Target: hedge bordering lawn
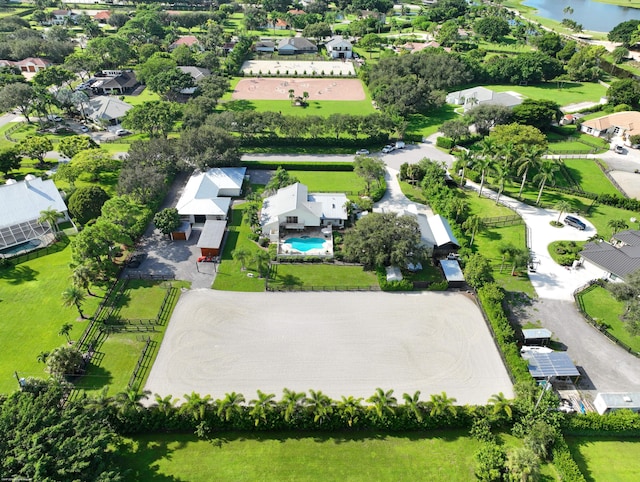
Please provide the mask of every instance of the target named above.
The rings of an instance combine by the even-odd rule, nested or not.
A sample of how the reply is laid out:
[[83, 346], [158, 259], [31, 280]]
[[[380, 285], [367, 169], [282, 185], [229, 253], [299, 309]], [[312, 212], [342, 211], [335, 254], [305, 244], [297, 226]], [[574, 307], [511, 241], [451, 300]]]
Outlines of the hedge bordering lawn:
[[349, 162], [306, 162], [284, 161], [241, 161], [241, 165], [250, 169], [265, 170], [275, 170], [279, 167], [288, 170], [313, 171], [353, 171], [353, 164]]
[[574, 414], [565, 418], [563, 426], [563, 433], [570, 435], [587, 436], [607, 436], [640, 437], [640, 415], [628, 410], [619, 410], [606, 415], [600, 415], [594, 412], [590, 412], [585, 414]]

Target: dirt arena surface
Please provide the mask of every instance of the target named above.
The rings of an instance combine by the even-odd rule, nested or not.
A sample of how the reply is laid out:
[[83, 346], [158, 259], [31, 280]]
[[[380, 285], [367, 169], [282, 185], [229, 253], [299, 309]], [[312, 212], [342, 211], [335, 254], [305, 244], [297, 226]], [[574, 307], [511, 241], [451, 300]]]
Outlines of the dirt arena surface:
[[328, 79], [274, 78], [248, 78], [239, 81], [232, 95], [232, 99], [255, 100], [289, 100], [289, 90], [294, 89], [296, 96], [302, 96], [305, 91], [309, 93], [309, 101], [316, 101], [328, 100], [337, 101], [360, 101], [366, 98], [361, 82], [356, 79]]
[[289, 76], [290, 74], [297, 76], [324, 77], [325, 75], [329, 77], [355, 77], [356, 73], [354, 63], [349, 61], [321, 61], [297, 60], [293, 59], [287, 60], [286, 56], [273, 60], [248, 60], [243, 63], [241, 70], [244, 76], [251, 77], [256, 75], [279, 76]]
[[459, 404], [485, 404], [492, 394], [502, 392], [510, 399], [513, 395], [512, 385], [480, 312], [473, 301], [463, 294], [455, 293], [281, 293], [242, 293], [205, 290], [192, 290], [183, 293], [175, 309], [145, 387], [153, 393], [181, 397], [192, 392], [219, 398], [232, 391], [242, 393], [247, 400], [254, 398], [257, 389], [280, 396], [284, 387], [297, 391], [320, 390], [335, 400], [344, 395], [367, 398], [379, 387], [394, 390], [397, 397], [420, 390], [425, 401], [430, 395], [444, 391]]

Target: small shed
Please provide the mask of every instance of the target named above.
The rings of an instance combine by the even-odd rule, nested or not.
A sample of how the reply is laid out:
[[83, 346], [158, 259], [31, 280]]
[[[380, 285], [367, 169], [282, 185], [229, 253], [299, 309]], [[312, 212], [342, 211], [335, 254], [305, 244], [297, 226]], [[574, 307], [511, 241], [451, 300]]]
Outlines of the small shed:
[[541, 346], [546, 346], [549, 344], [552, 333], [549, 329], [540, 328], [538, 329], [523, 329], [522, 331], [524, 338], [524, 345]]
[[172, 232], [170, 236], [173, 241], [182, 240], [189, 240], [192, 230], [191, 225], [188, 221], [183, 221], [180, 226], [176, 231]]
[[211, 256], [218, 256], [220, 253], [222, 242], [224, 236], [226, 225], [226, 220], [218, 221], [220, 220], [206, 220], [198, 241], [197, 246], [201, 251], [202, 256], [210, 257]]
[[390, 267], [386, 267], [386, 279], [388, 282], [397, 281], [402, 281], [403, 277], [400, 268], [397, 266], [388, 266]]
[[465, 283], [465, 279], [461, 268], [457, 259], [443, 259], [439, 261], [439, 262], [444, 274], [446, 280], [447, 280], [449, 287], [463, 287]]
[[566, 352], [553, 351], [549, 353], [533, 352], [527, 352], [522, 356], [528, 360], [528, 368], [531, 375], [534, 379], [540, 380], [552, 378], [572, 378], [575, 383], [580, 375], [578, 370]]
[[602, 393], [598, 393], [594, 401], [594, 405], [599, 414], [602, 415], [617, 410], [628, 409], [640, 414], [640, 392], [606, 392]]

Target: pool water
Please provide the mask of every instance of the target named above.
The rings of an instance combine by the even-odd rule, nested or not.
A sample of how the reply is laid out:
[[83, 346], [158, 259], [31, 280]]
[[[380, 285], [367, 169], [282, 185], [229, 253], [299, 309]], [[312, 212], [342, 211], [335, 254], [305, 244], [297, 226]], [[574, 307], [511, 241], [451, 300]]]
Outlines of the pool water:
[[0, 253], [4, 255], [14, 255], [23, 252], [29, 251], [39, 246], [42, 242], [38, 239], [34, 239], [11, 247], [0, 250]]
[[325, 239], [321, 238], [314, 238], [310, 237], [308, 238], [291, 238], [287, 240], [285, 244], [289, 245], [294, 249], [301, 252], [305, 252], [309, 251], [313, 249], [322, 249], [324, 246]]

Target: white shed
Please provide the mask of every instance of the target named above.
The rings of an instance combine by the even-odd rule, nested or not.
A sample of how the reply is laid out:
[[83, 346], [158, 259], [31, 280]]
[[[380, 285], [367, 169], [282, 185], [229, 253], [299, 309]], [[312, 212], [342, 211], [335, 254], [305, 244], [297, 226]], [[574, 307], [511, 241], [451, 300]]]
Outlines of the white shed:
[[594, 405], [599, 414], [603, 415], [612, 411], [623, 409], [628, 409], [640, 414], [640, 392], [604, 392], [602, 393], [598, 393], [594, 401]]

